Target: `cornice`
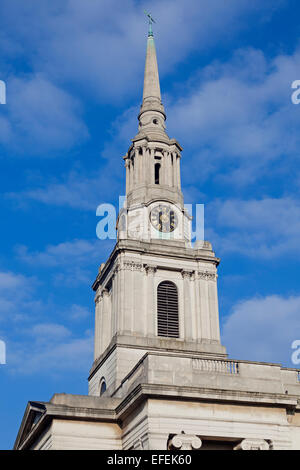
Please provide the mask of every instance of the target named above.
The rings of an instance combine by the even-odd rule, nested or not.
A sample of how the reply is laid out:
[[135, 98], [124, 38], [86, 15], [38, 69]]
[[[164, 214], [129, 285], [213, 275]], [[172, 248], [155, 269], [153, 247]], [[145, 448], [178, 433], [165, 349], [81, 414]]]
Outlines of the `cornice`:
[[[214, 264], [217, 268], [220, 262], [220, 258], [217, 258], [212, 251], [210, 256], [208, 250], [199, 250], [191, 248], [187, 248], [179, 244], [162, 242], [155, 240], [148, 242], [132, 240], [119, 240], [116, 244], [107, 261], [104, 267], [98, 275], [92, 286], [93, 290], [96, 291], [101, 283], [105, 281], [110, 270], [114, 271], [113, 264], [120, 252], [128, 252], [142, 254], [147, 254], [155, 256], [160, 256], [164, 258], [169, 258], [193, 261], [201, 261]], [[208, 271], [199, 271], [198, 274], [199, 278], [208, 280], [212, 280], [216, 279], [216, 275]]]

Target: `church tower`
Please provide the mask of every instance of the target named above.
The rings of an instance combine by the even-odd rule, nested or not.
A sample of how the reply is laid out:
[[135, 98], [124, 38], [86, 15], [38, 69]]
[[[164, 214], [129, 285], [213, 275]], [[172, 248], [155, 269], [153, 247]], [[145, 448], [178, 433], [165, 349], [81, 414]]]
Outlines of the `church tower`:
[[157, 61], [152, 29], [148, 33], [143, 99], [138, 117], [139, 127], [124, 159], [126, 171], [126, 201], [119, 215], [117, 225], [117, 242], [106, 263], [102, 264], [93, 286], [95, 293], [95, 336], [94, 359], [89, 377], [89, 395], [54, 394], [49, 401], [28, 402], [15, 444], [15, 449], [90, 449], [103, 449], [116, 451], [144, 449], [155, 450], [243, 450], [300, 449], [300, 370], [282, 367], [278, 364], [229, 359], [220, 341], [217, 283], [217, 268], [219, 260], [215, 255], [209, 242], [199, 240], [193, 245], [191, 241], [191, 218], [184, 207], [180, 176], [181, 146], [175, 139], [170, 139], [166, 132], [166, 114], [161, 99]]
[[89, 379], [89, 394], [97, 396], [105, 392], [106, 396], [113, 396], [125, 377], [147, 352], [154, 351], [172, 355], [177, 354], [196, 357], [222, 359], [226, 358], [225, 348], [220, 344], [220, 336], [217, 285], [217, 267], [220, 261], [215, 255], [209, 242], [191, 243], [191, 218], [185, 209], [181, 189], [180, 165], [182, 148], [176, 139], [169, 137], [166, 131], [166, 113], [162, 104], [156, 51], [151, 27], [148, 34], [142, 105], [138, 117], [138, 132], [124, 157], [126, 172], [126, 200], [117, 220], [117, 243], [106, 263], [102, 264], [93, 286], [96, 295], [94, 360]]

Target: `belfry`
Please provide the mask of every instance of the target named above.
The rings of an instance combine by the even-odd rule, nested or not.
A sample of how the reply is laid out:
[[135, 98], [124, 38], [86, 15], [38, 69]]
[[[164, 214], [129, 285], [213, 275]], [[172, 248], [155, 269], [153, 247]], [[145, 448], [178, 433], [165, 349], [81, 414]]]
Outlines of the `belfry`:
[[123, 160], [126, 168], [126, 200], [117, 220], [117, 238], [115, 246], [106, 262], [102, 263], [93, 285], [95, 296], [95, 323], [94, 360], [89, 375], [89, 394], [85, 396], [62, 394], [56, 394], [47, 402], [29, 402], [15, 444], [15, 449], [88, 449], [235, 450], [300, 449], [300, 374], [298, 370], [285, 368], [277, 364], [262, 363], [229, 359], [220, 337], [217, 280], [217, 268], [220, 261], [208, 241], [198, 240], [192, 244], [191, 216], [185, 207], [181, 186], [181, 145], [166, 133], [166, 113], [162, 102], [154, 37], [151, 26], [148, 33], [142, 104], [138, 116], [138, 129]]

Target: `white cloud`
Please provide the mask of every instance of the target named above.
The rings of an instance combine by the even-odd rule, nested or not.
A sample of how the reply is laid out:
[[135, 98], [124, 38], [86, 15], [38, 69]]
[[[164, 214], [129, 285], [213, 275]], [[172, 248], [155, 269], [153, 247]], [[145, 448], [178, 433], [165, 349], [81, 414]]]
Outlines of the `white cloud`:
[[72, 334], [65, 326], [59, 324], [49, 323], [42, 323], [34, 325], [30, 330], [29, 334], [35, 337], [38, 341], [45, 340], [49, 341], [50, 339], [55, 341], [59, 341], [68, 337]]
[[[291, 55], [280, 55], [271, 60], [265, 58], [261, 50], [238, 50], [229, 62], [223, 64], [215, 63], [210, 65], [188, 84], [184, 91], [184, 97], [171, 101], [175, 104], [168, 108], [168, 126], [170, 133], [186, 144], [192, 153], [189, 157], [188, 165], [183, 164], [184, 170], [192, 183], [209, 175], [238, 186], [246, 186], [263, 177], [269, 172], [283, 174], [290, 172], [298, 159], [300, 115], [299, 108], [291, 103], [291, 84], [299, 74], [300, 66], [300, 49]], [[283, 159], [284, 163], [274, 168], [274, 163]]]
[[101, 168], [97, 167], [93, 167], [92, 172], [87, 173], [85, 170], [81, 169], [72, 170], [59, 181], [56, 179], [52, 181], [48, 178], [40, 187], [27, 189], [23, 191], [6, 193], [5, 197], [16, 203], [19, 207], [23, 207], [29, 201], [37, 201], [44, 204], [67, 207], [88, 211], [95, 211], [99, 204], [104, 203], [112, 203], [117, 195], [125, 195], [125, 166], [122, 157], [126, 152], [130, 143], [130, 137], [133, 137], [137, 132], [137, 119], [138, 107], [127, 110], [112, 123], [110, 129], [111, 139], [105, 143], [101, 155]]
[[[281, 55], [268, 62], [261, 50], [246, 49], [237, 51], [230, 61], [223, 64], [214, 62], [183, 86], [182, 97], [167, 96], [168, 129], [171, 137], [175, 136], [188, 150], [188, 156], [183, 152], [183, 179], [188, 180], [190, 185], [195, 187], [210, 176], [240, 186], [245, 186], [268, 173], [272, 164], [272, 173], [290, 171], [293, 159], [298, 158], [299, 134], [296, 130], [300, 123], [299, 109], [290, 102], [290, 85], [297, 75], [300, 67], [300, 51], [288, 56]], [[109, 48], [120, 42], [120, 34], [134, 34], [124, 29], [126, 15], [131, 18], [129, 24], [134, 22], [138, 13], [130, 1], [130, 8], [124, 8], [123, 20], [109, 17], [111, 2], [102, 8], [95, 3], [81, 11], [81, 2], [69, 4], [65, 1], [64, 8], [58, 8], [58, 27], [55, 38], [51, 16], [54, 11], [43, 10], [44, 20], [52, 32], [40, 49], [46, 48], [46, 57], [50, 54], [56, 40], [61, 42], [57, 57], [51, 62], [59, 71], [60, 77], [65, 73], [70, 80], [86, 80], [87, 88], [91, 85], [89, 80], [95, 80], [95, 86], [110, 99], [106, 86], [117, 94], [130, 93], [130, 87], [136, 90], [137, 77], [127, 80], [123, 73], [113, 73], [105, 61], [110, 60], [115, 68], [118, 62], [113, 53], [99, 53], [102, 47]], [[105, 193], [109, 201], [115, 193], [121, 192], [125, 174], [121, 159], [121, 147], [125, 150], [137, 128], [138, 106], [125, 111], [111, 126], [112, 139], [106, 143], [101, 156], [107, 160], [101, 171], [93, 169], [93, 176], [72, 172], [61, 181], [48, 182], [41, 187], [30, 189], [18, 194], [12, 193], [7, 195], [16, 200], [34, 200], [44, 203], [88, 210], [96, 208]], [[172, 15], [182, 12], [184, 27], [179, 35], [182, 49], [171, 48], [169, 41], [160, 40], [161, 68], [172, 66], [169, 59], [163, 60], [172, 50], [176, 51], [176, 60], [180, 61], [195, 45], [192, 40], [193, 34], [216, 38], [210, 27], [215, 21], [218, 26], [221, 18], [229, 22], [238, 15], [259, 11], [260, 3], [256, 2], [227, 2], [223, 16], [221, 6], [213, 1], [199, 9], [199, 2], [191, 2], [191, 10], [181, 3], [172, 1]], [[115, 34], [111, 45], [99, 40], [100, 45], [81, 56], [72, 43], [82, 36], [70, 33], [78, 28], [83, 36], [93, 35], [88, 27], [97, 34]], [[76, 135], [84, 135], [84, 128], [77, 134], [75, 125], [82, 126], [80, 120], [71, 113], [75, 121], [70, 120], [70, 126], [65, 129], [63, 125], [58, 126], [58, 133], [62, 132], [65, 138], [51, 139], [51, 126], [44, 136], [49, 145], [68, 145]], [[158, 11], [162, 12], [162, 22], [173, 28], [173, 19], [167, 13], [168, 1], [157, 4]], [[137, 55], [136, 46], [127, 50], [134, 55], [128, 57], [132, 67], [126, 67], [126, 73], [136, 74]], [[80, 73], [89, 75], [84, 78], [73, 71], [72, 59], [92, 62], [88, 67], [78, 66]], [[94, 74], [90, 67], [104, 68], [110, 76], [110, 80]], [[274, 162], [284, 156], [285, 164], [274, 168]], [[108, 17], [116, 23], [112, 33], [107, 22]], [[95, 20], [99, 8], [99, 21], [104, 21], [103, 30]], [[64, 47], [72, 51], [70, 57], [65, 57]], [[66, 100], [72, 111], [77, 107], [69, 103], [70, 98]], [[80, 47], [86, 47], [89, 42], [86, 38]], [[120, 87], [113, 83], [113, 78], [120, 81]], [[199, 27], [206, 17], [204, 30]], [[63, 65], [57, 66], [55, 60], [62, 61]], [[62, 26], [65, 20], [68, 27], [64, 30]], [[56, 80], [48, 69], [47, 75]], [[163, 28], [162, 34], [171, 34]], [[185, 190], [195, 193], [189, 186]], [[60, 41], [60, 33], [66, 37]], [[140, 48], [144, 49], [145, 44], [141, 42]], [[101, 79], [106, 83], [100, 86]], [[268, 11], [273, 10], [270, 3]], [[70, 20], [74, 14], [74, 23]], [[72, 16], [67, 17], [68, 10]], [[94, 52], [97, 56], [96, 66]], [[141, 29], [145, 26], [142, 20]], [[214, 15], [217, 8], [218, 16]], [[106, 177], [113, 174], [114, 178]], [[72, 55], [75, 49], [76, 57]]]
[[10, 140], [11, 142], [12, 135], [12, 131], [11, 124], [7, 118], [6, 116], [0, 116], [0, 144], [7, 144]]
[[40, 308], [40, 302], [34, 299], [33, 296], [34, 291], [38, 284], [38, 281], [33, 277], [28, 277], [11, 272], [6, 272], [2, 271], [0, 274], [0, 320], [1, 324], [6, 324], [10, 322], [17, 323], [27, 321], [29, 320], [30, 316]]
[[17, 253], [20, 259], [24, 262], [38, 266], [54, 267], [61, 266], [66, 266], [72, 264], [72, 268], [77, 265], [82, 264], [88, 264], [99, 257], [101, 242], [96, 239], [93, 241], [78, 239], [67, 242], [64, 242], [57, 245], [48, 245], [44, 251], [30, 253], [26, 246], [20, 246], [16, 248]]
[[15, 295], [18, 291], [23, 293], [24, 295], [24, 288], [27, 292], [31, 287], [31, 281], [24, 276], [20, 274], [16, 274], [11, 272], [0, 272], [0, 292], [5, 293], [13, 291]]
[[[86, 92], [110, 101], [136, 93], [136, 81], [138, 77], [142, 78], [147, 24], [143, 10], [150, 8], [148, 1], [137, 2], [133, 0], [104, 0], [100, 2], [96, 0], [54, 0], [50, 3], [37, 5], [37, 1], [3, 0], [0, 8], [1, 28], [3, 32], [0, 47], [6, 48], [11, 55], [19, 57], [25, 52], [33, 69], [46, 73], [48, 77], [56, 83], [71, 83], [81, 87], [81, 92]], [[157, 19], [155, 31], [159, 40], [159, 49], [160, 69], [163, 74], [168, 72], [191, 52], [197, 50], [205, 50], [220, 41], [229, 41], [233, 39], [235, 32], [248, 27], [250, 17], [254, 16], [256, 22], [267, 20], [273, 11], [283, 5], [281, 0], [264, 1], [228, 0], [224, 3], [214, 0], [208, 1], [190, 0], [152, 0], [151, 10]], [[14, 47], [8, 47], [12, 42]]]
[[84, 321], [90, 314], [88, 309], [78, 304], [74, 304], [62, 306], [46, 299], [41, 300], [37, 297], [36, 288], [38, 284], [34, 278], [30, 278], [11, 272], [0, 272], [0, 311], [1, 339], [5, 340], [7, 347], [7, 367], [10, 373], [17, 374], [49, 374], [56, 375], [69, 371], [87, 371], [92, 362], [93, 339], [91, 331], [87, 331], [83, 334], [77, 334], [64, 324], [53, 321], [53, 318], [64, 317], [72, 326], [75, 321]]
[[[120, 189], [120, 185], [118, 177], [122, 172], [124, 166], [120, 156], [118, 164], [114, 157], [109, 165], [104, 167], [101, 171], [95, 171], [93, 176], [85, 176], [77, 172], [72, 172], [61, 182], [51, 182], [40, 188], [26, 190], [18, 193], [7, 193], [6, 197], [20, 204], [24, 204], [24, 201], [32, 200], [47, 204], [68, 207], [83, 210], [91, 210], [95, 211], [99, 204], [110, 201], [104, 198], [118, 193]], [[114, 155], [119, 156], [119, 151]]]
[[87, 128], [80, 117], [81, 109], [79, 102], [66, 92], [41, 75], [36, 75], [21, 79], [14, 77], [9, 78], [7, 82], [7, 103], [5, 107], [5, 115], [3, 125], [0, 126], [0, 141], [16, 153], [20, 154], [27, 153], [29, 148], [31, 155], [45, 156], [54, 155], [62, 149], [68, 149], [81, 142], [88, 136]]
[[[95, 278], [96, 276], [97, 268], [98, 267], [94, 266], [95, 269], [81, 268], [83, 267], [70, 265], [69, 266], [65, 265], [66, 266], [59, 267], [62, 269], [56, 271], [53, 276], [53, 284], [55, 288], [63, 286], [66, 287], [73, 288], [76, 286], [90, 286]], [[87, 258], [86, 264], [92, 264], [90, 259]]]
[[222, 342], [227, 348], [228, 352], [231, 358], [268, 362], [282, 363], [289, 366], [295, 367], [291, 362], [291, 356], [293, 351], [290, 346], [295, 339], [300, 339], [300, 297], [298, 296], [284, 298], [284, 297], [273, 295], [262, 298], [255, 298], [243, 301], [233, 307], [232, 312], [224, 322], [222, 330]]
[[18, 260], [27, 264], [36, 269], [43, 268], [47, 269], [49, 277], [53, 283], [55, 287], [60, 286], [75, 288], [73, 286], [86, 285], [91, 285], [97, 274], [97, 270], [99, 266], [107, 256], [107, 252], [113, 248], [115, 240], [102, 240], [96, 239], [96, 232], [94, 240], [77, 239], [55, 245], [49, 245], [42, 251], [29, 251], [27, 247], [23, 245], [16, 246], [15, 250]]
[[[11, 373], [21, 375], [32, 375], [37, 373], [41, 376], [45, 374], [48, 375], [57, 376], [64, 372], [83, 372], [89, 369], [92, 363], [93, 343], [93, 337], [89, 331], [84, 337], [77, 337], [73, 335], [61, 325], [43, 325], [41, 324], [35, 332], [28, 338], [23, 338], [22, 342], [13, 341], [7, 343], [7, 364]], [[45, 335], [48, 327], [51, 336]]]
[[91, 317], [91, 313], [86, 307], [80, 306], [82, 305], [73, 304], [70, 309], [69, 314], [71, 319], [76, 320], [80, 320], [88, 318], [90, 315]]
[[205, 215], [209, 217], [209, 223], [206, 223], [206, 238], [214, 242], [215, 248], [224, 253], [240, 253], [249, 257], [258, 257], [266, 259], [275, 259], [283, 255], [300, 256], [299, 238], [300, 228], [300, 200], [287, 198], [266, 198], [259, 200], [219, 200], [209, 204]]

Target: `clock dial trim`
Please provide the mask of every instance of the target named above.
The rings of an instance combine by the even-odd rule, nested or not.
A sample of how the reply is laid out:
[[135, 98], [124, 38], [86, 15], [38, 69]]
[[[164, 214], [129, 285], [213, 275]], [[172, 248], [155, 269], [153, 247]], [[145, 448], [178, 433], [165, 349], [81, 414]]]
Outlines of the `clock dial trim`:
[[173, 207], [166, 204], [159, 204], [153, 208], [150, 212], [149, 216], [151, 224], [155, 229], [162, 233], [171, 233], [177, 228], [178, 224], [178, 217]]

